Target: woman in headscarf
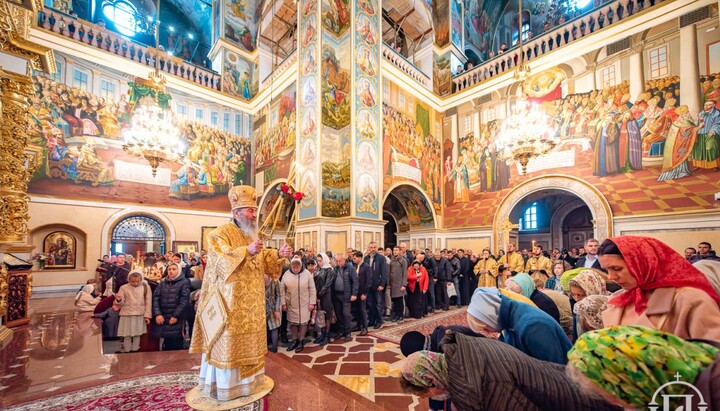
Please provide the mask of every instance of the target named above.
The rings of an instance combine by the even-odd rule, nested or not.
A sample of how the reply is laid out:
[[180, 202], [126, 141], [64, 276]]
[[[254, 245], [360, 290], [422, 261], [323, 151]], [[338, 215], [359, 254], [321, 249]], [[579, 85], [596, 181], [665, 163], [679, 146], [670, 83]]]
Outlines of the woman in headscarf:
[[581, 301], [575, 304], [573, 309], [577, 320], [578, 329], [577, 331], [580, 336], [585, 332], [603, 328], [602, 313], [607, 307], [608, 296], [604, 295], [591, 295], [586, 297]]
[[571, 347], [571, 343], [557, 321], [539, 309], [526, 304], [517, 302], [501, 294], [497, 288], [477, 288], [474, 293], [467, 311], [467, 318], [470, 328], [475, 332], [480, 333], [484, 330], [501, 333], [500, 340], [512, 346], [537, 359], [562, 364], [567, 362], [566, 353]]
[[519, 293], [530, 299], [536, 306], [549, 315], [559, 323], [560, 323], [560, 314], [557, 306], [550, 297], [539, 291], [536, 288], [534, 280], [526, 273], [519, 273], [514, 276], [509, 278], [505, 284], [506, 288], [514, 292]]
[[92, 312], [101, 299], [100, 297], [93, 297], [92, 294], [94, 291], [94, 284], [87, 284], [75, 295], [75, 304], [77, 311], [84, 312]]
[[549, 363], [535, 359], [508, 345], [494, 339], [473, 337], [451, 332], [443, 340], [443, 354], [429, 351], [418, 351], [408, 357], [403, 367], [401, 384], [406, 392], [424, 397], [429, 396], [448, 395], [457, 410], [549, 411], [564, 410], [621, 410], [584, 392], [565, 374], [563, 366]]
[[314, 282], [312, 276], [308, 270], [302, 267], [302, 261], [300, 257], [296, 256], [291, 260], [289, 270], [286, 271], [281, 280], [284, 291], [282, 302], [282, 309], [287, 312], [287, 318], [288, 322], [291, 326], [291, 333], [294, 340], [287, 346], [287, 351], [292, 351], [301, 352], [304, 348], [304, 341], [312, 311], [316, 308], [316, 291]]
[[[672, 334], [640, 326], [615, 326], [589, 332], [581, 336], [569, 354], [568, 375], [589, 392], [594, 392], [620, 406], [632, 409], [646, 409], [652, 401], [663, 403], [666, 394], [674, 404], [683, 395], [695, 396], [692, 402], [698, 404], [698, 395], [702, 395], [710, 410], [720, 410], [720, 344], [700, 341], [686, 341]], [[696, 409], [693, 407], [683, 408], [675, 404], [669, 409]], [[688, 385], [693, 384], [698, 391]]]
[[601, 275], [596, 270], [584, 268], [575, 275], [569, 280], [567, 285], [568, 289], [568, 295], [570, 296], [573, 309], [573, 341], [575, 340], [586, 331], [583, 326], [578, 315], [574, 310], [575, 304], [582, 301], [589, 296], [600, 295], [607, 295], [606, 284]]
[[694, 263], [693, 266], [706, 276], [711, 285], [718, 295], [720, 296], [720, 261], [715, 261], [707, 259], [703, 259], [705, 260], [700, 260]]
[[265, 285], [265, 295], [266, 315], [267, 327], [269, 335], [270, 348], [269, 351], [275, 353], [277, 352], [278, 348], [279, 328], [281, 324], [282, 300], [284, 292], [283, 286], [278, 280], [274, 280], [269, 276], [266, 273], [264, 277]]
[[416, 260], [412, 264], [408, 269], [407, 277], [408, 283], [408, 294], [407, 298], [408, 302], [408, 308], [410, 316], [416, 319], [422, 318], [424, 315], [424, 307], [426, 306], [425, 295], [428, 289], [429, 281], [429, 277], [427, 272], [420, 262]]
[[603, 267], [608, 270], [608, 278], [624, 289], [614, 294], [608, 303], [608, 308], [603, 314], [603, 322], [605, 326], [620, 325], [640, 325], [672, 333], [682, 338], [701, 338], [720, 341], [720, 316], [719, 297], [704, 274], [694, 267], [682, 256], [663, 242], [652, 238], [632, 236], [624, 236], [605, 240], [599, 248], [598, 257]]
[[320, 335], [313, 341], [317, 344], [324, 345], [328, 343], [328, 338], [331, 324], [331, 320], [334, 311], [332, 301], [332, 293], [336, 275], [330, 263], [330, 258], [324, 253], [317, 253], [317, 261], [318, 269], [315, 271], [314, 276], [315, 287], [317, 291], [317, 297], [319, 304], [319, 309], [325, 311], [325, 328], [321, 330]]

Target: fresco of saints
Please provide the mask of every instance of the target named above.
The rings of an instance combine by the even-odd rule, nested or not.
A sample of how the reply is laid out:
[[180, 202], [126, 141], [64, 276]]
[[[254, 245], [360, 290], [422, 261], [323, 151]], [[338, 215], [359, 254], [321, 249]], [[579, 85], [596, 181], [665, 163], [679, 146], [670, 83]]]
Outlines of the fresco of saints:
[[642, 169], [642, 156], [641, 139], [638, 124], [633, 115], [631, 110], [627, 110], [622, 115], [622, 119], [620, 124], [619, 145], [619, 164], [621, 172], [627, 172], [631, 170], [638, 170]]
[[698, 131], [697, 136], [697, 141], [693, 147], [691, 159], [694, 167], [708, 169], [713, 169], [717, 171], [720, 166], [720, 111], [714, 105], [712, 101], [708, 101], [704, 103], [703, 111], [698, 114], [701, 127]]
[[593, 175], [603, 177], [609, 175], [617, 174], [619, 167], [618, 147], [620, 130], [616, 118], [618, 113], [614, 112], [610, 112], [605, 117], [595, 137], [594, 146], [594, 168]]
[[669, 129], [665, 143], [664, 149], [662, 171], [657, 181], [664, 181], [673, 179], [677, 179], [691, 175], [688, 162], [693, 147], [697, 139], [697, 133], [700, 128], [694, 123], [687, 106], [683, 105], [674, 110], [678, 116]]
[[469, 191], [468, 172], [463, 155], [459, 155], [457, 165], [447, 178], [455, 181], [454, 188], [455, 203], [465, 203], [469, 202]]

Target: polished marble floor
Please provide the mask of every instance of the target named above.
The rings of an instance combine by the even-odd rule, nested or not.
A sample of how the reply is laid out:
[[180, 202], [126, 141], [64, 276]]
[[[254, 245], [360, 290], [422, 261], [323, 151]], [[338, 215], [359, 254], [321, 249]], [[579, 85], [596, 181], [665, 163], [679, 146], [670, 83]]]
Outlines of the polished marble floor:
[[[74, 312], [73, 295], [35, 296], [31, 301], [31, 324], [15, 328], [13, 341], [0, 352], [0, 408], [11, 405], [101, 384], [109, 381], [167, 372], [194, 370], [199, 368], [199, 355], [189, 354], [185, 351], [159, 352], [144, 352], [128, 354], [103, 354], [99, 320], [93, 319], [89, 313]], [[383, 407], [394, 410], [427, 410], [426, 401], [401, 393], [398, 378], [403, 357], [396, 344], [383, 342], [373, 337], [356, 337], [351, 341], [335, 341], [323, 347], [309, 344], [302, 353], [288, 353], [282, 348], [276, 355], [287, 356]]]

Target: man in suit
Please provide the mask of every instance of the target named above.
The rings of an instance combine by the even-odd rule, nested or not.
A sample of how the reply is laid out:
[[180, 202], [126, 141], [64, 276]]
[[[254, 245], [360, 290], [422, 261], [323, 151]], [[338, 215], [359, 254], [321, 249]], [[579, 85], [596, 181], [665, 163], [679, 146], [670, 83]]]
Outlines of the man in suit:
[[374, 324], [374, 329], [379, 329], [383, 324], [383, 315], [385, 311], [385, 289], [388, 279], [388, 266], [385, 256], [377, 253], [377, 244], [371, 241], [368, 246], [368, 254], [364, 257], [364, 262], [369, 265], [371, 270], [370, 285], [370, 292], [368, 296], [369, 321]]
[[355, 302], [358, 314], [358, 325], [360, 329], [360, 336], [364, 336], [368, 334], [367, 328], [368, 326], [368, 316], [367, 299], [370, 292], [370, 281], [372, 274], [370, 266], [363, 261], [363, 255], [361, 251], [355, 251], [352, 258], [358, 277], [358, 291], [359, 297]]
[[128, 275], [131, 269], [131, 264], [126, 261], [126, 254], [118, 254], [116, 264], [111, 266], [107, 272], [109, 278], [113, 278], [113, 293], [117, 293], [121, 286], [128, 283]]
[[604, 271], [605, 271], [601, 266], [598, 259], [597, 254], [599, 246], [599, 241], [593, 238], [586, 240], [584, 247], [586, 254], [578, 259], [575, 264], [575, 268], [581, 268], [581, 267], [598, 269]]

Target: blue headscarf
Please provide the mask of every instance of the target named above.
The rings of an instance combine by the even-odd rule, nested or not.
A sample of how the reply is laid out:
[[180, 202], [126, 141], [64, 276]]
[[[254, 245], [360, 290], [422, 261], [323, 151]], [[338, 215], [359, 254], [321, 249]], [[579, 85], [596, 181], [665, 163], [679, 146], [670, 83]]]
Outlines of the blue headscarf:
[[501, 303], [501, 296], [498, 289], [494, 287], [482, 287], [476, 289], [473, 295], [467, 311], [473, 317], [490, 327], [496, 330], [500, 330], [499, 319], [499, 314]]
[[536, 289], [534, 281], [527, 273], [519, 273], [509, 279], [519, 285], [522, 291], [522, 293], [525, 297], [530, 298], [532, 294]]

